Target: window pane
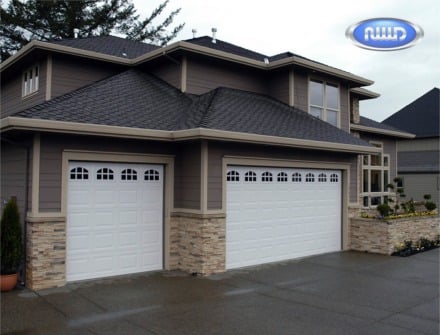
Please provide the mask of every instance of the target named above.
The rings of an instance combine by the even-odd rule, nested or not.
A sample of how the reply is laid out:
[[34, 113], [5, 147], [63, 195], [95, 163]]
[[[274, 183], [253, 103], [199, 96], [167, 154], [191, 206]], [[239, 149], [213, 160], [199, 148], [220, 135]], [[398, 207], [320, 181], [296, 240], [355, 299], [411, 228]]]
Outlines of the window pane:
[[365, 165], [369, 165], [369, 156], [368, 155], [364, 155], [363, 158], [363, 164]]
[[326, 121], [332, 125], [335, 126], [339, 125], [338, 124], [338, 112], [334, 111], [327, 110], [327, 119]]
[[389, 180], [388, 171], [384, 171], [384, 191], [388, 191], [388, 190], [386, 186], [387, 185], [389, 184]]
[[323, 96], [324, 98], [323, 91], [323, 85], [321, 82], [311, 81], [310, 82], [310, 101], [311, 105], [321, 106], [323, 107], [324, 106], [323, 101]]
[[384, 166], [386, 166], [386, 168], [389, 164], [388, 156], [384, 156]]
[[371, 170], [371, 174], [370, 191], [373, 192], [380, 192], [382, 191], [381, 172], [380, 170]]
[[369, 183], [369, 172], [368, 170], [364, 170], [363, 173], [363, 187], [362, 192], [367, 192], [369, 191], [368, 187]]
[[310, 109], [310, 113], [311, 115], [316, 117], [320, 119], [322, 119], [322, 110], [321, 108], [311, 107]]
[[371, 197], [371, 204], [372, 206], [376, 206], [380, 204], [381, 202], [381, 197]]
[[365, 196], [364, 198], [363, 196], [363, 206], [365, 207], [369, 207], [369, 197]]
[[371, 163], [369, 163], [373, 166], [380, 166], [382, 165], [381, 158], [382, 157], [379, 153], [379, 155], [371, 155]]
[[326, 90], [326, 108], [329, 108], [339, 110], [339, 91], [337, 86], [329, 85], [327, 83]]

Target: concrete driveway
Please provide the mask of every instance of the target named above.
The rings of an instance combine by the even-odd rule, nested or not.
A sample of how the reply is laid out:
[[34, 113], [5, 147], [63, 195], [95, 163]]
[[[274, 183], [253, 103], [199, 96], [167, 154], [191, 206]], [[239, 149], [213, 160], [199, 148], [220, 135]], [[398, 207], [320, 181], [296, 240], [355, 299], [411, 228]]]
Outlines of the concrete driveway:
[[35, 292], [25, 289], [1, 294], [1, 334], [112, 334], [272, 334], [357, 334], [385, 334], [390, 335], [439, 334], [439, 249], [405, 258], [353, 252], [334, 253], [298, 260], [250, 268], [204, 278], [171, 272], [152, 273], [70, 284], [63, 288]]

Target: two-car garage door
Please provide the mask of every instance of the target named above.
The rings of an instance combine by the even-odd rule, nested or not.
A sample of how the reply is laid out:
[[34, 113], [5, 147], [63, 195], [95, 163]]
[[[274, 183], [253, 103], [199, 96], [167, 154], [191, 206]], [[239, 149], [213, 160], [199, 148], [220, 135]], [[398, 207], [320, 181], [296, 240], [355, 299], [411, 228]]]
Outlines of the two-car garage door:
[[67, 281], [102, 277], [162, 269], [163, 261], [163, 166], [159, 165], [91, 162], [70, 162], [68, 180], [66, 274]]
[[227, 207], [226, 230], [226, 268], [229, 269], [301, 257], [328, 252], [336, 251], [341, 249], [341, 170], [326, 170], [235, 166], [229, 166], [227, 173]]

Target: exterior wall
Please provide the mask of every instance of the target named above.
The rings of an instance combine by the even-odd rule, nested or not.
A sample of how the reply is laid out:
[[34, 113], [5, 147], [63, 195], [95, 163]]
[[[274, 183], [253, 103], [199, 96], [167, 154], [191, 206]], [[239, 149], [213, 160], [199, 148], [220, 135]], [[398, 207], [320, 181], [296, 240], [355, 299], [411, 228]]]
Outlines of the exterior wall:
[[226, 229], [226, 224], [225, 215], [220, 214], [216, 215], [205, 215], [185, 213], [174, 213], [171, 218], [170, 241], [171, 248], [170, 253], [170, 269], [175, 270], [179, 270], [195, 274], [207, 275], [225, 271], [226, 239], [225, 233]]
[[46, 86], [47, 64], [46, 58], [38, 58], [32, 62], [25, 63], [23, 66], [23, 70], [33, 65], [39, 64], [39, 90], [25, 97], [22, 97], [22, 93], [23, 71], [10, 71], [6, 74], [2, 74], [1, 93], [1, 119], [22, 110], [29, 108], [45, 101], [46, 95]]
[[353, 250], [392, 255], [394, 251], [395, 246], [407, 240], [417, 241], [421, 238], [426, 238], [430, 240], [436, 240], [440, 232], [440, 220], [438, 215], [415, 218], [415, 217], [388, 221], [358, 218], [353, 218], [350, 220], [351, 224], [350, 230], [351, 248]]
[[254, 69], [215, 60], [209, 60], [194, 58], [188, 58], [187, 65], [187, 87], [186, 92], [193, 94], [202, 94], [219, 87], [226, 87], [254, 92], [258, 93], [267, 94], [268, 90], [264, 72]]
[[400, 152], [425, 151], [435, 151], [439, 152], [440, 150], [440, 139], [439, 137], [435, 137], [433, 138], [417, 138], [409, 140], [399, 140], [398, 143], [398, 151]]
[[73, 91], [90, 84], [111, 76], [123, 70], [123, 68], [100, 62], [65, 56], [57, 55], [52, 55], [52, 83], [51, 98], [59, 96]]
[[173, 86], [181, 90], [181, 88], [182, 60], [177, 60], [173, 61], [168, 59], [167, 60], [154, 62], [151, 64], [147, 64], [147, 68], [148, 72], [154, 75]]
[[[223, 156], [260, 158], [302, 161], [348, 163], [353, 163], [357, 156], [353, 154], [348, 154], [325, 152], [310, 151], [306, 150], [287, 148], [267, 147], [255, 145], [247, 144], [213, 142], [209, 142], [208, 147], [208, 176], [208, 183], [210, 187], [208, 190], [208, 209], [222, 209], [222, 168], [221, 170]], [[357, 189], [350, 189], [350, 193]]]
[[[1, 165], [1, 176], [0, 187], [1, 201], [0, 208], [2, 211], [6, 202], [12, 197], [16, 198], [20, 213], [20, 217], [23, 223], [24, 222], [26, 209], [31, 208], [31, 197], [29, 195], [31, 191], [31, 174], [30, 167], [32, 163], [32, 153], [31, 142], [27, 141], [13, 144], [1, 141], [1, 157], [0, 161]], [[27, 150], [29, 150], [29, 162], [27, 162], [28, 157]], [[29, 183], [26, 187], [26, 179]], [[27, 145], [29, 149], [25, 149]], [[25, 191], [28, 187], [28, 192]], [[28, 202], [26, 205], [26, 199]]]
[[302, 111], [308, 112], [308, 78], [307, 74], [302, 73], [298, 72], [294, 72], [294, 106], [299, 109], [304, 110]]
[[403, 185], [406, 195], [406, 199], [412, 199], [416, 201], [424, 201], [423, 195], [430, 194], [431, 196], [431, 201], [435, 203], [439, 208], [440, 204], [440, 200], [439, 196], [440, 192], [440, 174], [438, 173], [409, 174], [405, 173], [399, 173], [399, 176], [403, 178]]
[[66, 251], [66, 223], [65, 218], [36, 218], [28, 220], [27, 224], [26, 253], [26, 286], [34, 290], [38, 290], [47, 288], [63, 286], [66, 282], [66, 271], [65, 267]]
[[[113, 138], [109, 142], [109, 139], [104, 137], [74, 136], [64, 136], [48, 134], [41, 134], [41, 153], [40, 176], [40, 200], [39, 204], [40, 212], [46, 213], [51, 212], [60, 212], [61, 208], [61, 201], [62, 157], [63, 150], [75, 150], [112, 152], [151, 154], [160, 154], [171, 155], [175, 154], [176, 147], [166, 143], [148, 141], [120, 140]], [[175, 188], [183, 186], [177, 182]], [[192, 188], [200, 191], [200, 187], [196, 186]], [[175, 189], [175, 194], [179, 193], [179, 189]]]
[[289, 104], [289, 70], [281, 70], [272, 73], [268, 75], [268, 94], [272, 97], [286, 104]]

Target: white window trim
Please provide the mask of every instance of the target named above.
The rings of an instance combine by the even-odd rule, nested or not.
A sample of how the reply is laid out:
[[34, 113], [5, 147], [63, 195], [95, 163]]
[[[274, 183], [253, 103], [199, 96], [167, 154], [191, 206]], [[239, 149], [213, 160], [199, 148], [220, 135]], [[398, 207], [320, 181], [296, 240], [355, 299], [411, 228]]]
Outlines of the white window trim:
[[[383, 203], [385, 197], [389, 197], [393, 195], [389, 190], [385, 190], [384, 179], [385, 171], [389, 172], [388, 173], [388, 180], [387, 184], [390, 183], [390, 154], [383, 154], [383, 143], [381, 142], [370, 141], [370, 144], [380, 147], [382, 149], [381, 156], [381, 165], [371, 165], [371, 155], [362, 155], [361, 162], [361, 190], [360, 195], [361, 199], [361, 203], [364, 208], [376, 208], [377, 205], [371, 205], [371, 199], [376, 197], [380, 197], [381, 199], [380, 203]], [[379, 170], [381, 174], [381, 191], [377, 192], [370, 192], [371, 182], [371, 171], [373, 170], [377, 171]], [[368, 190], [364, 192], [363, 190], [364, 184], [364, 172], [366, 169], [368, 172]], [[368, 197], [368, 206], [365, 206], [364, 201], [364, 197]], [[385, 157], [388, 161], [388, 165], [384, 166]], [[364, 157], [368, 158], [367, 164], [364, 164]]]
[[22, 75], [22, 97], [27, 97], [35, 93], [39, 90], [39, 80], [40, 72], [39, 65], [37, 64], [29, 68], [24, 71]]
[[[334, 82], [328, 81], [321, 78], [309, 77], [308, 80], [308, 113], [311, 114], [311, 108], [313, 107], [322, 109], [322, 120], [327, 122], [327, 110], [337, 112], [337, 122], [336, 127], [341, 128], [341, 100], [340, 85]], [[313, 105], [312, 106], [311, 101], [310, 84], [312, 81], [321, 83], [324, 87], [323, 100], [323, 106]], [[328, 108], [326, 105], [326, 97], [327, 91], [326, 86], [328, 85], [337, 87], [338, 93], [338, 109]]]

